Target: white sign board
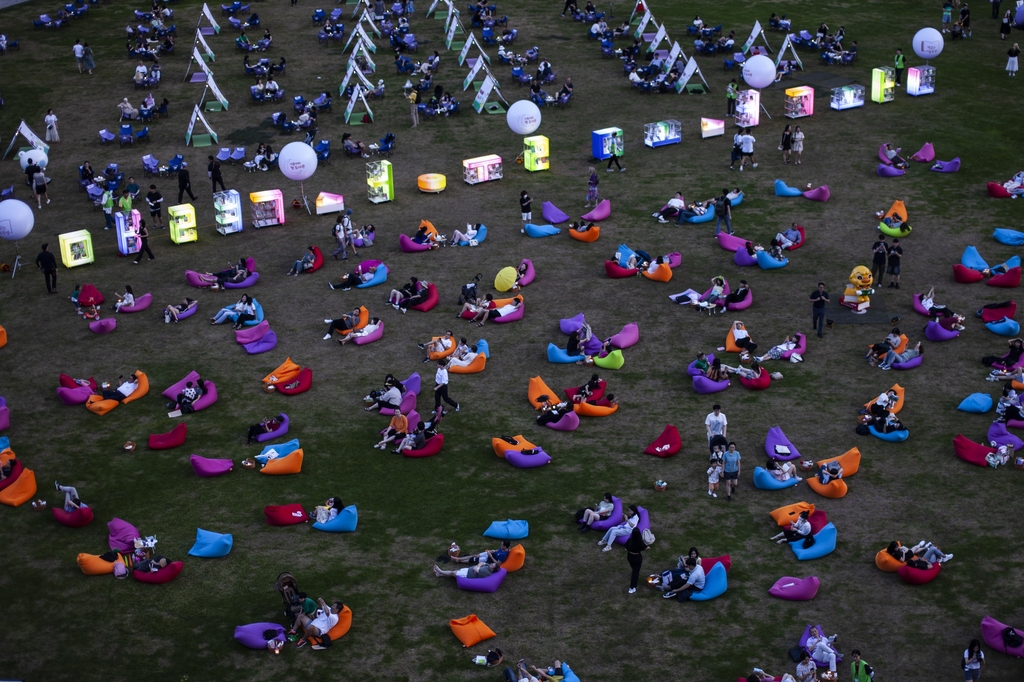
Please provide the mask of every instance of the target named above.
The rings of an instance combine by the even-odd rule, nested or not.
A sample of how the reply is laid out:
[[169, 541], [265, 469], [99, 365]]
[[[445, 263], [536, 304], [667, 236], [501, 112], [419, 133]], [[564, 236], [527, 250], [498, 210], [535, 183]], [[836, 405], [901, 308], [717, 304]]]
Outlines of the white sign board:
[[481, 113], [494, 86], [493, 80], [489, 77], [487, 77], [477, 94], [474, 100], [473, 105], [474, 110], [478, 113]]
[[634, 33], [634, 38], [637, 39], [641, 38], [642, 35], [649, 22], [653, 19], [653, 16], [649, 10], [645, 10], [644, 14]]
[[214, 29], [215, 33], [219, 34], [220, 30], [220, 26], [215, 19], [207, 3], [204, 3], [202, 10], [202, 12], [211, 25]]
[[485, 64], [482, 59], [478, 59], [475, 63], [464, 81], [463, 88], [464, 91], [468, 89]]
[[208, 77], [207, 83], [216, 98], [221, 104], [226, 111], [227, 111], [229, 103], [215, 82], [211, 73]]
[[196, 41], [202, 46], [205, 53], [209, 58], [210, 61], [215, 61], [215, 57], [214, 53], [206, 41], [205, 38], [198, 29], [196, 32]]
[[746, 55], [756, 39], [762, 32], [762, 28], [759, 22], [755, 20], [755, 22], [749, 37], [742, 47], [741, 52]]

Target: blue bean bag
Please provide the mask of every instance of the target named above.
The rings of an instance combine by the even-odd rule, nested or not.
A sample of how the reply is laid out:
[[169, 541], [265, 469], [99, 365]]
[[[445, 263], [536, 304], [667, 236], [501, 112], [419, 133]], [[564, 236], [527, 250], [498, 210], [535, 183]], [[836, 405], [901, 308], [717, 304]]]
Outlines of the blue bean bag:
[[627, 262], [631, 256], [635, 255], [635, 252], [625, 244], [620, 244], [617, 248], [616, 252], [618, 265], [623, 268], [627, 267]]
[[207, 558], [214, 558], [226, 556], [231, 550], [233, 543], [233, 539], [231, 534], [221, 534], [201, 529], [197, 529], [196, 540], [193, 546], [188, 552], [189, 555]]
[[527, 223], [525, 226], [525, 231], [528, 236], [535, 238], [541, 238], [556, 235], [560, 233], [560, 229], [552, 225], [535, 225], [531, 223]]
[[775, 195], [781, 197], [793, 197], [802, 196], [803, 192], [801, 190], [787, 186], [781, 179], [775, 179], [774, 186]]
[[877, 430], [874, 425], [870, 425], [869, 430], [872, 435], [884, 441], [896, 443], [906, 441], [909, 437], [909, 430], [895, 431], [887, 433], [883, 433]]
[[781, 490], [798, 484], [799, 480], [795, 477], [789, 479], [785, 481], [780, 481], [775, 478], [763, 467], [755, 467], [753, 477], [755, 488], [765, 490]]
[[717, 598], [726, 592], [728, 586], [727, 573], [722, 563], [716, 563], [706, 575], [704, 588], [690, 597], [690, 601], [708, 601]]
[[498, 539], [506, 539], [513, 540], [527, 538], [529, 531], [528, 521], [522, 520], [509, 520], [505, 521], [498, 521], [492, 522], [488, 528], [483, 534], [483, 536]]
[[993, 407], [994, 401], [990, 395], [983, 393], [973, 393], [967, 397], [959, 404], [957, 409], [964, 412], [982, 414], [987, 412]]
[[836, 549], [837, 537], [837, 530], [831, 522], [826, 525], [814, 536], [815, 542], [811, 547], [805, 549], [803, 546], [803, 539], [788, 543], [799, 561], [808, 560], [821, 558], [831, 553]]
[[569, 668], [568, 664], [562, 662], [562, 668], [563, 682], [581, 682], [579, 677]]
[[1001, 243], [1013, 246], [1024, 246], [1024, 232], [1002, 228], [996, 228], [994, 231], [993, 237]]
[[[247, 321], [243, 323], [243, 326], [248, 327], [252, 327], [257, 325], [263, 321], [265, 317], [264, 311], [262, 305], [254, 299], [252, 301], [255, 311], [255, 318]], [[238, 314], [234, 314], [231, 318], [237, 321]]]
[[767, 251], [757, 251], [757, 262], [760, 267], [765, 270], [778, 269], [784, 267], [788, 264], [788, 257], [780, 261], [770, 256]]
[[983, 259], [975, 246], [967, 246], [961, 258], [961, 265], [970, 269], [981, 271], [989, 268], [988, 263]]
[[388, 277], [389, 271], [386, 265], [380, 264], [374, 273], [373, 277], [369, 280], [356, 285], [356, 288], [365, 289], [384, 283]]
[[484, 355], [488, 359], [490, 359], [489, 348], [488, 344], [485, 339], [481, 339], [476, 344], [477, 348], [477, 352]]
[[[478, 243], [482, 243], [487, 237], [487, 229], [486, 225], [481, 224], [477, 229], [477, 233], [474, 238]], [[460, 240], [458, 243], [459, 246], [469, 246], [469, 241], [465, 240]]]
[[275, 450], [281, 457], [288, 455], [301, 447], [298, 439], [293, 439], [287, 442], [276, 444], [271, 444], [264, 447], [260, 454], [261, 455], [267, 455], [271, 449]]
[[742, 202], [744, 197], [744, 193], [740, 191], [740, 194], [730, 200], [730, 205], [733, 207], [739, 206]]
[[705, 223], [714, 220], [715, 216], [713, 207], [709, 207], [703, 215], [684, 218], [685, 222], [693, 224]]
[[571, 364], [584, 359], [584, 355], [569, 356], [566, 350], [559, 347], [553, 343], [549, 343], [547, 349], [547, 357], [549, 362], [559, 364]]
[[1000, 320], [991, 322], [985, 324], [986, 328], [998, 335], [1012, 337], [1017, 335], [1020, 331], [1020, 324], [1011, 318], [1004, 317]]
[[317, 530], [328, 532], [355, 532], [358, 521], [358, 515], [356, 507], [353, 504], [342, 509], [334, 519], [324, 523], [314, 523], [312, 527]]

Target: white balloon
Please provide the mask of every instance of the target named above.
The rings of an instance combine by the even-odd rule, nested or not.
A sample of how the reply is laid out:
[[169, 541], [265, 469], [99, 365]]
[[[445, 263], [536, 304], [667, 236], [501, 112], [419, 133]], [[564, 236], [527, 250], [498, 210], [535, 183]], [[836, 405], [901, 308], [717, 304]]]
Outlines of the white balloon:
[[511, 130], [517, 134], [522, 135], [530, 135], [538, 129], [541, 123], [541, 113], [536, 104], [529, 100], [520, 100], [513, 103], [509, 108], [506, 115], [507, 122]]
[[934, 28], [927, 27], [919, 30], [915, 35], [913, 39], [913, 48], [916, 55], [921, 58], [928, 60], [936, 57], [942, 52], [944, 45], [944, 40], [942, 34]]
[[34, 215], [29, 205], [17, 199], [10, 199], [0, 202], [0, 238], [8, 240], [19, 240], [27, 236], [32, 230], [34, 226]]
[[745, 82], [753, 88], [763, 88], [769, 86], [774, 82], [776, 74], [775, 64], [771, 59], [763, 55], [755, 55], [745, 61], [742, 68], [742, 75]]
[[287, 178], [297, 181], [302, 181], [311, 177], [317, 168], [318, 162], [316, 152], [308, 145], [302, 142], [291, 142], [282, 149], [278, 157], [278, 163], [281, 171]]
[[23, 170], [27, 169], [30, 160], [38, 165], [42, 168], [46, 168], [48, 161], [48, 157], [46, 153], [38, 149], [35, 149], [27, 151], [18, 151], [19, 162], [22, 169]]

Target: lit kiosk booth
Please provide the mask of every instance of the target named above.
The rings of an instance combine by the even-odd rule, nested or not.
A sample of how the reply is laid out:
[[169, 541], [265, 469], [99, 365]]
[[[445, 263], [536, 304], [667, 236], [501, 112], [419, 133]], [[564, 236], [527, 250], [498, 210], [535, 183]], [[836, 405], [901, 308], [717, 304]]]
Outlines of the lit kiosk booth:
[[527, 170], [533, 172], [547, 170], [550, 168], [549, 156], [550, 152], [550, 148], [549, 139], [545, 136], [535, 136], [524, 138], [524, 165]]
[[197, 223], [195, 210], [191, 203], [168, 207], [168, 218], [170, 237], [173, 243], [180, 245], [185, 243], [197, 241]]
[[236, 189], [213, 193], [216, 228], [219, 233], [224, 235], [241, 232], [243, 228], [242, 209], [240, 195]]
[[645, 124], [644, 131], [644, 145], [654, 148], [673, 144], [677, 144], [681, 142], [681, 123], [677, 120], [668, 120]]
[[62, 234], [58, 236], [62, 262], [66, 268], [71, 268], [95, 262], [91, 235], [88, 230], [79, 230]]
[[118, 250], [121, 255], [126, 256], [138, 253], [141, 249], [140, 226], [141, 217], [138, 210], [132, 209], [126, 218], [123, 212], [115, 212], [113, 216], [116, 230]]
[[838, 87], [833, 89], [830, 101], [830, 107], [834, 110], [843, 110], [861, 107], [865, 105], [866, 90], [864, 86], [853, 84], [846, 86]]
[[906, 91], [908, 95], [915, 96], [921, 96], [935, 93], [936, 70], [933, 66], [927, 65], [918, 67], [911, 67], [907, 69], [907, 84]]
[[464, 174], [464, 181], [468, 184], [473, 185], [485, 182], [503, 179], [503, 175], [502, 158], [496, 155], [493, 154], [484, 156], [463, 160]]
[[880, 104], [893, 101], [895, 90], [895, 69], [891, 67], [879, 67], [872, 70], [871, 100]]

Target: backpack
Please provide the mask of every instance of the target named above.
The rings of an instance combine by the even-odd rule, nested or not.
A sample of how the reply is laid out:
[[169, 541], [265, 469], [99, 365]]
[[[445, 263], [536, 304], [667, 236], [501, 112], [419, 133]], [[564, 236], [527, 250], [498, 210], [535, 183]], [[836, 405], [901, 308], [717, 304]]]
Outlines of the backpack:
[[1024, 645], [1024, 637], [1012, 627], [1006, 627], [1002, 632], [1002, 636], [1003, 642], [1006, 648], [1018, 648]]
[[816, 542], [814, 536], [808, 535], [803, 541], [802, 545], [803, 549], [807, 549], [813, 546]]
[[725, 216], [727, 212], [727, 203], [729, 200], [723, 195], [716, 200], [715, 207], [715, 216]]
[[483, 276], [479, 274], [474, 277], [472, 281], [462, 286], [458, 303], [462, 304], [470, 300], [476, 300], [478, 297], [478, 293], [477, 284]]
[[870, 435], [870, 430], [868, 424], [858, 424], [855, 430], [858, 435]]

